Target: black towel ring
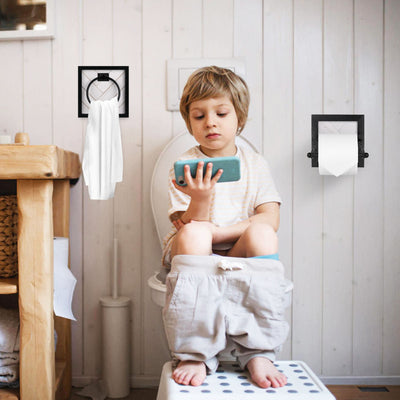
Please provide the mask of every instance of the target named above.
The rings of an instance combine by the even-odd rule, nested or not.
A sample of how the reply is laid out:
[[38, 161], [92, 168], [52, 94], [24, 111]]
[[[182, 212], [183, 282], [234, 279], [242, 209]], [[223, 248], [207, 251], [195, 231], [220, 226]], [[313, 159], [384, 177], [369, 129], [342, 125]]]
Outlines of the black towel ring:
[[118, 101], [120, 100], [121, 92], [120, 88], [118, 84], [113, 78], [109, 77], [109, 74], [107, 73], [98, 73], [98, 76], [92, 80], [90, 82], [87, 87], [86, 92], [86, 96], [89, 103], [91, 103], [89, 96], [89, 89], [90, 87], [96, 80], [101, 81], [110, 81], [110, 80], [117, 86], [118, 92]]

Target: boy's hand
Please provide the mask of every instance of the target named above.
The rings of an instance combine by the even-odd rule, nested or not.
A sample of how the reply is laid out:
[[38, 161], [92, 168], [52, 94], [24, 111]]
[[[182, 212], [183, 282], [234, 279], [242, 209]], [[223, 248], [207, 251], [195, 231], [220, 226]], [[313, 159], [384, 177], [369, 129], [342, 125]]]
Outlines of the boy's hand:
[[172, 221], [172, 222], [174, 226], [177, 230], [178, 231], [185, 225], [181, 219], [176, 220]]
[[220, 178], [223, 172], [220, 168], [212, 179], [212, 162], [207, 163], [206, 172], [203, 178], [203, 170], [204, 162], [202, 161], [198, 163], [198, 164], [195, 178], [192, 178], [189, 165], [185, 165], [184, 170], [184, 174], [187, 185], [183, 186], [177, 185], [175, 180], [172, 181], [175, 187], [175, 188], [191, 197], [192, 200], [199, 201], [208, 200], [211, 196], [214, 187]]

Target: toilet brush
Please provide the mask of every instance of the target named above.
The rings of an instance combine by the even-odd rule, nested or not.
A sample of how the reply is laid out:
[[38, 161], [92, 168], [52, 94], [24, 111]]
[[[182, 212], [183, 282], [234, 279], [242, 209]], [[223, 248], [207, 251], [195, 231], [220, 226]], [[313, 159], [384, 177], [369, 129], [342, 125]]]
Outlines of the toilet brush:
[[109, 398], [119, 398], [128, 396], [130, 391], [130, 298], [118, 295], [118, 240], [114, 237], [114, 244], [112, 272], [112, 296], [99, 298], [102, 310], [102, 365], [103, 379], [106, 385]]

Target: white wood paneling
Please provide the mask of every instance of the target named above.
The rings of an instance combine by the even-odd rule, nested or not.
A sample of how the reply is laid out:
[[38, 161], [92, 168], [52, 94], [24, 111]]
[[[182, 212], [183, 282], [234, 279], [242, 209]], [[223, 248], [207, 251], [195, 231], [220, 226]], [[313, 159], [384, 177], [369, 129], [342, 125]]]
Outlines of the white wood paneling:
[[[288, 315], [293, 330], [281, 358], [303, 359], [319, 374], [354, 379], [363, 375], [400, 377], [400, 290], [399, 210], [397, 198], [400, 194], [399, 136], [400, 4], [397, 0], [95, 0], [61, 0], [56, 3], [57, 26], [55, 40], [12, 41], [0, 43], [0, 135], [28, 131], [33, 144], [52, 143], [82, 154], [87, 119], [77, 119], [77, 65], [128, 65], [130, 69], [130, 118], [120, 120], [124, 152], [124, 181], [117, 185], [115, 199], [104, 202], [89, 200], [82, 179], [71, 191], [71, 267], [78, 280], [73, 307], [79, 322], [73, 324], [73, 378], [82, 384], [101, 375], [100, 316], [99, 297], [110, 293], [110, 268], [112, 260], [112, 237], [118, 237], [120, 245], [120, 292], [132, 298], [132, 384], [140, 386], [157, 384], [162, 365], [169, 357], [159, 308], [151, 302], [147, 279], [160, 265], [161, 251], [152, 217], [149, 194], [152, 169], [166, 142], [186, 128], [180, 115], [166, 110], [166, 60], [172, 58], [209, 58], [242, 57], [246, 64], [246, 78], [252, 96], [249, 118], [244, 134], [269, 159], [283, 201], [280, 234], [280, 251], [288, 276], [294, 280], [293, 306]], [[311, 146], [311, 114], [323, 113], [365, 113], [366, 149], [371, 155], [355, 177], [321, 177], [306, 156]]]
[[[352, 298], [353, 256], [353, 232], [354, 176], [344, 176], [337, 179], [333, 176], [324, 176], [323, 181], [324, 193], [323, 216], [323, 290], [322, 294], [323, 308], [322, 343], [322, 371], [324, 375], [338, 375], [351, 373], [352, 367], [352, 319], [353, 315]], [[327, 0], [324, 4], [324, 68], [323, 111], [327, 114], [353, 114], [353, 4], [352, 0], [339, 1]]]
[[[114, 202], [114, 230], [119, 246], [119, 290], [121, 295], [131, 297], [131, 318], [132, 324], [131, 347], [132, 356], [131, 375], [140, 375], [144, 349], [141, 345], [142, 341], [142, 332], [143, 292], [141, 263], [142, 259], [142, 241], [141, 236], [137, 234], [137, 229], [142, 223], [142, 176], [138, 172], [142, 167], [142, 89], [141, 76], [142, 72], [141, 57], [141, 42], [137, 39], [141, 37], [142, 25], [141, 0], [127, 2], [123, 0], [113, 0], [113, 64], [119, 66], [129, 65], [130, 118], [121, 118], [120, 123], [123, 147], [124, 167], [123, 182], [117, 184]], [[126, 40], [127, 31], [135, 40]]]
[[322, 113], [322, 80], [323, 76], [322, 63], [322, 0], [316, 0], [311, 1], [294, 1], [294, 52], [293, 75], [294, 82], [293, 101], [293, 130], [294, 134], [293, 143], [294, 160], [293, 165], [293, 278], [295, 286], [293, 296], [292, 351], [292, 359], [304, 359], [317, 373], [321, 373], [322, 333], [322, 262], [323, 258], [322, 249], [322, 224], [323, 198], [322, 181], [316, 170], [310, 167], [311, 162], [305, 155], [310, 151], [311, 141], [311, 114]]
[[142, 78], [143, 88], [142, 106], [143, 110], [143, 124], [142, 128], [143, 142], [143, 148], [142, 152], [143, 164], [142, 177], [143, 181], [142, 190], [142, 241], [143, 301], [143, 333], [142, 344], [144, 351], [141, 363], [142, 374], [159, 375], [161, 366], [169, 357], [161, 319], [161, 310], [151, 302], [147, 280], [153, 272], [161, 267], [161, 253], [150, 205], [150, 185], [153, 167], [160, 152], [172, 136], [172, 114], [166, 110], [166, 60], [171, 57], [172, 47], [171, 39], [172, 35], [172, 2], [163, 0], [151, 0], [143, 2], [143, 28], [142, 32], [143, 50], [142, 60], [143, 70]]
[[[263, 142], [263, 152], [269, 161], [278, 190], [282, 196], [283, 202], [281, 209], [281, 222], [279, 230], [279, 249], [280, 257], [285, 267], [286, 276], [292, 280], [292, 237], [291, 233], [292, 223], [292, 175], [287, 173], [293, 166], [293, 39], [293, 17], [292, 0], [278, 2], [272, 1], [264, 1], [264, 16], [263, 27], [264, 36], [263, 80], [264, 84], [263, 99], [264, 134], [262, 138]], [[291, 335], [289, 335], [288, 340], [279, 356], [282, 359], [291, 359]], [[286, 314], [287, 319], [291, 321], [291, 309]]]
[[242, 135], [249, 140], [261, 154], [263, 151], [263, 64], [263, 36], [259, 34], [263, 29], [263, 0], [256, 0], [249, 2], [245, 0], [236, 0], [234, 12], [234, 57], [242, 57], [245, 61], [246, 74], [245, 79], [250, 91], [250, 103], [248, 119]]
[[234, 0], [220, 0], [216, 1], [212, 0], [203, 0], [203, 57], [228, 58], [233, 56], [233, 21]]
[[[101, 311], [99, 303], [100, 297], [111, 294], [110, 280], [111, 274], [114, 229], [113, 200], [103, 201], [93, 201], [89, 199], [86, 187], [84, 193], [83, 237], [84, 249], [83, 253], [84, 265], [83, 269], [84, 297], [84, 339], [84, 374], [90, 376], [100, 376], [101, 372]], [[112, 43], [112, 0], [86, 0], [83, 4], [83, 65], [112, 65], [113, 48]]]
[[202, 45], [203, 9], [201, 0], [173, 0], [173, 7], [172, 46], [172, 54], [173, 58], [201, 58], [203, 49]]
[[383, 314], [383, 302], [384, 298], [383, 285], [383, 210], [383, 124], [383, 63], [368, 62], [372, 60], [383, 60], [383, 2], [379, 0], [369, 0], [365, 1], [355, 0], [355, 74], [355, 113], [365, 115], [366, 131], [366, 148], [371, 149], [371, 157], [366, 160], [366, 168], [360, 170], [355, 180], [354, 217], [354, 282], [353, 295], [354, 303], [353, 326], [353, 375], [375, 376], [382, 374]]
[[[201, 58], [203, 50], [203, 9], [201, 0], [173, 0], [172, 47], [172, 57], [177, 59], [184, 58]], [[177, 135], [187, 130], [185, 123], [179, 112], [172, 113], [173, 123], [173, 134]]]
[[24, 72], [23, 76], [24, 92], [23, 99], [24, 103], [23, 107], [24, 111], [24, 129], [30, 133], [31, 138], [30, 143], [38, 145], [43, 144], [53, 143], [52, 130], [52, 74], [48, 72], [52, 70], [52, 41], [26, 41], [23, 43], [24, 51]]
[[0, 130], [1, 134], [11, 136], [11, 140], [14, 141], [14, 136], [16, 132], [22, 132], [24, 128], [23, 121], [24, 88], [23, 85], [23, 70], [24, 66], [23, 57], [23, 42], [2, 42], [0, 46], [0, 72], [2, 89], [0, 96]]
[[[77, 119], [77, 85], [68, 84], [77, 80], [77, 68], [81, 60], [81, 21], [79, 17], [81, 8], [80, 0], [65, 0], [57, 2], [56, 8], [57, 32], [57, 39], [52, 42], [53, 48], [52, 55], [53, 121], [53, 143], [60, 147], [82, 155], [82, 131], [87, 122]], [[70, 208], [70, 267], [77, 280], [72, 308], [77, 321], [71, 323], [72, 345], [72, 356], [73, 360], [72, 371], [73, 376], [83, 375], [83, 322], [84, 318], [83, 309], [84, 296], [83, 289], [83, 231], [82, 227], [83, 213], [83, 183], [81, 178], [71, 189]]]
[[400, 321], [399, 315], [400, 305], [400, 252], [399, 248], [400, 238], [400, 209], [399, 205], [400, 181], [400, 159], [399, 155], [400, 143], [399, 127], [400, 123], [400, 45], [399, 40], [400, 2], [396, 0], [390, 0], [384, 2], [384, 56], [384, 133], [383, 137], [384, 143], [383, 157], [384, 167], [384, 196], [383, 200], [384, 216], [384, 230], [383, 234], [384, 244], [383, 266], [384, 278], [384, 291], [383, 350], [383, 375], [399, 375], [400, 367], [400, 347], [399, 343]]

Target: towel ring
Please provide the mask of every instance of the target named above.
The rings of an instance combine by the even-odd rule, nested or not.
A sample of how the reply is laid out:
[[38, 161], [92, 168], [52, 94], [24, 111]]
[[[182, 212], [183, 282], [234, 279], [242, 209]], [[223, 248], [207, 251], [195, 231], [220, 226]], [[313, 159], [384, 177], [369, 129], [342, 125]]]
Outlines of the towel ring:
[[86, 92], [86, 96], [89, 103], [91, 103], [89, 96], [89, 91], [90, 87], [96, 80], [101, 81], [110, 81], [110, 80], [117, 86], [118, 92], [118, 101], [120, 100], [121, 92], [120, 88], [118, 84], [113, 78], [109, 77], [109, 74], [107, 73], [98, 73], [98, 76], [92, 80], [90, 82], [87, 87]]

